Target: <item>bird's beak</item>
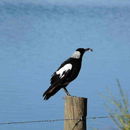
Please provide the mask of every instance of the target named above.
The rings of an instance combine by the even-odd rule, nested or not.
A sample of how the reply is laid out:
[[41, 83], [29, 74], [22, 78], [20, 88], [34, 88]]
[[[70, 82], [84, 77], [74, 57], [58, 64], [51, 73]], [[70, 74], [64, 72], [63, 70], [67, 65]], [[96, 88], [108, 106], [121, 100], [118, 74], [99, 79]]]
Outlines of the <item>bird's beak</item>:
[[90, 48], [86, 48], [85, 51], [85, 52], [88, 51], [92, 51], [94, 50]]

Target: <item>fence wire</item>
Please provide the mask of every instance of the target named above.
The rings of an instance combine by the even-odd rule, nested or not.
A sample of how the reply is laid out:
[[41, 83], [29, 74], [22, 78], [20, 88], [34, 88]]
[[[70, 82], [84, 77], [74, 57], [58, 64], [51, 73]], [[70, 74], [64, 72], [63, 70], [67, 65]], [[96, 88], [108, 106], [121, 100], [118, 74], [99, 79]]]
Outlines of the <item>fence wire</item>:
[[[55, 119], [51, 120], [38, 120], [24, 121], [20, 121], [6, 122], [0, 122], [0, 125], [5, 125], [18, 124], [26, 124], [39, 123], [45, 123], [49, 122], [47, 123], [52, 122], [56, 122], [68, 120], [75, 120], [79, 121], [81, 119]], [[91, 119], [97, 119], [106, 118], [110, 118], [110, 116], [99, 116], [95, 117], [86, 117], [86, 120]]]

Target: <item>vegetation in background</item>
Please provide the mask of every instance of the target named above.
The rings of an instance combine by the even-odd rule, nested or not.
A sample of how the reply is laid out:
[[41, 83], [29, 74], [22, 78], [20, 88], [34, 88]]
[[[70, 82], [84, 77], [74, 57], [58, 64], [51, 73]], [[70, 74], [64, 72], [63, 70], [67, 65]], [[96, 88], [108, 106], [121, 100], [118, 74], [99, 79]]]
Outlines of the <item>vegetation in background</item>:
[[[107, 110], [109, 115], [113, 121], [117, 126], [120, 130], [130, 130], [130, 108], [128, 100], [128, 96], [125, 93], [120, 84], [119, 80], [117, 80], [117, 84], [119, 92], [119, 96], [118, 98], [114, 97], [114, 95], [110, 92], [112, 91], [108, 91], [109, 95], [106, 97], [105, 95], [105, 99], [107, 99], [107, 105], [106, 103]], [[110, 105], [111, 104], [113, 105]]]

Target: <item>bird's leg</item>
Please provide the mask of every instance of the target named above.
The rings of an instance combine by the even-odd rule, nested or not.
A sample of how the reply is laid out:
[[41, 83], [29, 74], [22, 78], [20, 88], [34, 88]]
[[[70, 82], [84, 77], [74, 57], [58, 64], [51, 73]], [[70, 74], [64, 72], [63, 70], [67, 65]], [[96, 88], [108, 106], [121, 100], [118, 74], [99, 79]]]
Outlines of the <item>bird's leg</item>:
[[65, 92], [68, 96], [71, 96], [68, 91], [64, 86], [63, 88]]

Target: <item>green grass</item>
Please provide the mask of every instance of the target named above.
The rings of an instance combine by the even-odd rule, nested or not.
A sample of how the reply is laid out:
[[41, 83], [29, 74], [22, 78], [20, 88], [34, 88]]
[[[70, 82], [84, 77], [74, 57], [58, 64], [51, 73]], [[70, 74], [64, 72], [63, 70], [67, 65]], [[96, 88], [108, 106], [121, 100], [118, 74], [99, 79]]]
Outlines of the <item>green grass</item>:
[[108, 113], [110, 117], [118, 128], [121, 130], [130, 130], [130, 108], [128, 100], [128, 96], [127, 96], [122, 88], [120, 83], [118, 79], [117, 81], [117, 85], [119, 93], [119, 97], [117, 98], [113, 95], [111, 91], [106, 91], [108, 92], [108, 96], [105, 96], [106, 101], [107, 99], [106, 103], [107, 102], [106, 106]]

